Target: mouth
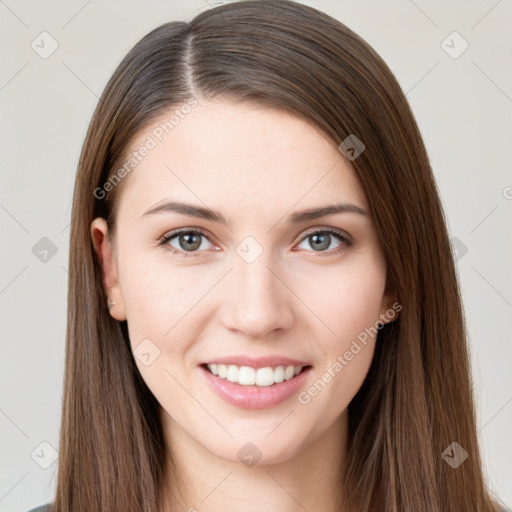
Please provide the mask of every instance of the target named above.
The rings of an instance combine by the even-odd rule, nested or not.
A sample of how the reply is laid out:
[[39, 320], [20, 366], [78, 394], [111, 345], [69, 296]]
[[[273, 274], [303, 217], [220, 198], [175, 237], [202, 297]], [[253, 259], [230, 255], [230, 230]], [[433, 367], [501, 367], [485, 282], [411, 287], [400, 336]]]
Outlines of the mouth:
[[256, 368], [249, 366], [241, 366], [230, 364], [205, 364], [199, 365], [209, 373], [219, 378], [242, 387], [255, 388], [262, 388], [275, 387], [283, 382], [292, 380], [298, 376], [309, 371], [313, 367], [310, 365], [299, 365], [295, 366], [291, 365], [268, 366], [264, 367]]
[[291, 365], [254, 367], [248, 366], [240, 366], [232, 364], [217, 363], [202, 363], [199, 368], [207, 384], [216, 395], [229, 404], [244, 409], [264, 409], [276, 407], [287, 402], [302, 388], [307, 385], [308, 379], [313, 367], [309, 364], [296, 366]]

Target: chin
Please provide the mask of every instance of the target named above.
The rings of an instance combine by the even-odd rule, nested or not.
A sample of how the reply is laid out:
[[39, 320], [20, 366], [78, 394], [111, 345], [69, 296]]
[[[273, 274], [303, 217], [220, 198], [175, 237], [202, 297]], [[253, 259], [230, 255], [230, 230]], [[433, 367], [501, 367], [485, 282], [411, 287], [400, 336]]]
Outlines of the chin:
[[274, 433], [265, 439], [266, 434], [257, 433], [253, 436], [250, 435], [244, 436], [242, 441], [240, 437], [236, 437], [227, 442], [227, 446], [221, 446], [217, 443], [208, 443], [204, 446], [210, 449], [211, 453], [224, 460], [249, 467], [284, 463], [295, 457], [304, 445], [304, 442], [299, 440], [295, 441], [289, 438], [284, 439], [285, 432], [281, 432], [279, 436], [277, 431], [275, 431], [276, 439], [271, 439]]

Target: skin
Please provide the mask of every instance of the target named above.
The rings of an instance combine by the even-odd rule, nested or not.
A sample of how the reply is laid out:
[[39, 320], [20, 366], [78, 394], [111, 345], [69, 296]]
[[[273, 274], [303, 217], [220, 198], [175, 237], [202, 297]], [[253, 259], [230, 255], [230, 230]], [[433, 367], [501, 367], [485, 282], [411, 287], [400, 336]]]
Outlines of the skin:
[[[376, 338], [369, 338], [366, 346], [306, 405], [299, 403], [296, 394], [273, 408], [248, 410], [224, 402], [207, 385], [198, 365], [225, 354], [283, 355], [310, 362], [313, 368], [302, 391], [308, 389], [349, 347], [358, 334], [382, 319], [395, 300], [386, 286], [386, 265], [372, 217], [349, 213], [336, 214], [296, 225], [287, 224], [287, 217], [295, 211], [342, 202], [370, 209], [352, 166], [331, 140], [317, 128], [298, 117], [246, 103], [218, 100], [203, 100], [130, 172], [120, 198], [116, 238], [109, 240], [105, 220], [99, 217], [91, 223], [91, 236], [103, 266], [104, 282], [109, 298], [117, 303], [109, 312], [117, 321], [127, 320], [133, 350], [146, 338], [159, 348], [160, 354], [148, 367], [135, 357], [140, 374], [160, 404], [167, 444], [183, 481], [178, 510], [223, 511], [300, 510], [335, 512], [334, 500], [339, 498], [346, 451], [347, 406], [361, 386], [371, 364]], [[229, 228], [213, 221], [171, 213], [140, 216], [163, 199], [184, 201], [218, 210], [228, 219]], [[157, 243], [162, 236], [178, 228], [203, 229], [206, 235], [192, 257], [181, 258]], [[350, 235], [353, 247], [329, 235], [319, 251], [308, 237], [313, 228], [336, 228]], [[250, 265], [235, 251], [239, 243], [250, 234], [260, 245], [264, 252]], [[261, 459], [252, 468], [242, 464], [236, 453], [249, 441], [261, 451]], [[133, 140], [132, 149], [140, 146], [157, 123], [170, 117], [168, 113]], [[177, 235], [167, 246], [186, 252]]]

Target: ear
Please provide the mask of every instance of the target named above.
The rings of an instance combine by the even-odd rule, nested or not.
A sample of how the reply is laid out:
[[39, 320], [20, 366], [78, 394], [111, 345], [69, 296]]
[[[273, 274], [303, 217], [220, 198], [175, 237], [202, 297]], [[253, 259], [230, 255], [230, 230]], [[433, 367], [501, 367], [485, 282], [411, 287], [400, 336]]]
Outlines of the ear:
[[402, 308], [402, 307], [398, 302], [396, 298], [396, 294], [394, 290], [388, 281], [382, 298], [381, 307], [380, 317], [379, 322], [383, 324], [389, 323], [395, 320], [398, 316], [399, 312]]
[[[108, 298], [108, 304], [104, 305], [109, 311], [112, 317], [120, 321], [126, 320], [126, 312], [119, 281], [116, 257], [109, 237], [107, 224], [104, 218], [98, 217], [91, 222], [90, 232], [94, 248], [102, 267], [102, 279], [104, 288]], [[109, 307], [110, 302], [116, 303], [111, 307]]]

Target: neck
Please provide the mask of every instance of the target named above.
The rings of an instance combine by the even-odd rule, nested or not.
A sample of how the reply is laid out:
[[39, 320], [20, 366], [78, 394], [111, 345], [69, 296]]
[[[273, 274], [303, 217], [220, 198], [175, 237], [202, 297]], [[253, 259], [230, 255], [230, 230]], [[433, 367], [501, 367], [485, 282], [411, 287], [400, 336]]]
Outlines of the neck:
[[297, 448], [295, 452], [281, 458], [279, 462], [264, 462], [264, 455], [255, 465], [246, 465], [239, 461], [225, 460], [208, 450], [194, 439], [164, 412], [162, 412], [167, 443], [171, 453], [168, 457], [169, 490], [164, 499], [165, 512], [183, 510], [189, 512], [216, 512], [220, 510], [231, 512], [242, 510], [246, 512], [260, 512], [264, 510], [278, 510], [282, 512], [302, 512], [309, 509], [318, 512], [341, 512], [342, 488], [348, 426], [348, 411], [345, 410], [325, 432], [311, 434], [311, 441]]

